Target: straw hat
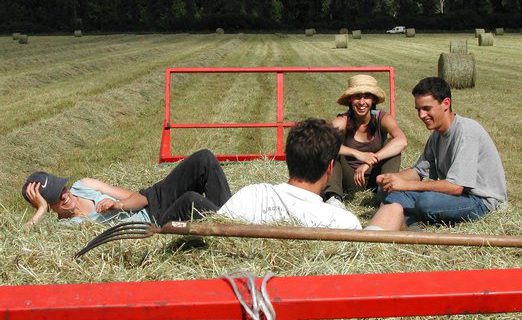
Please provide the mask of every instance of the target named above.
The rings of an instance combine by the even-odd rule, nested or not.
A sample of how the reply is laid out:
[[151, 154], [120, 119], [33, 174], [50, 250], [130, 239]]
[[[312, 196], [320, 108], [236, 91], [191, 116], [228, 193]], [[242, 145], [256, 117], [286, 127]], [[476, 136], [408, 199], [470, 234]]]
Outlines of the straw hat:
[[377, 97], [377, 103], [381, 103], [385, 101], [385, 95], [384, 90], [380, 88], [377, 84], [377, 80], [371, 76], [362, 74], [353, 76], [348, 79], [348, 87], [346, 91], [341, 95], [337, 101], [338, 104], [344, 105], [348, 106], [350, 102], [350, 96], [360, 93], [370, 93]]

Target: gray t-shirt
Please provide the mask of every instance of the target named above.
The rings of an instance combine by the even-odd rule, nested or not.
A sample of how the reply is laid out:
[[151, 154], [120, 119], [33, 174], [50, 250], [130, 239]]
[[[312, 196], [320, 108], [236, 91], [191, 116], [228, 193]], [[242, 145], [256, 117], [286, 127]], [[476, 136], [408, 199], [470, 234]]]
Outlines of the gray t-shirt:
[[444, 133], [433, 131], [427, 142], [423, 153], [417, 162], [412, 168], [417, 171], [421, 178], [429, 178], [433, 180], [445, 180], [465, 188], [465, 192], [481, 197], [489, 210], [495, 210], [501, 204], [507, 201], [507, 191], [504, 171], [500, 157], [492, 139], [482, 126], [474, 120], [456, 115], [448, 131]]

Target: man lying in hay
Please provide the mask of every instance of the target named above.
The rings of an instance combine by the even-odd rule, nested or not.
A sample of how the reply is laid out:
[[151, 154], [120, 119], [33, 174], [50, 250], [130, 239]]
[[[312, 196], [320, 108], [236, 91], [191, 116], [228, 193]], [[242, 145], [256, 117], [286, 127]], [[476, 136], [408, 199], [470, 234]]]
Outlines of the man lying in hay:
[[[48, 207], [58, 214], [58, 219], [67, 219], [71, 222], [90, 220], [104, 223], [114, 220], [152, 222], [160, 226], [169, 221], [182, 221], [202, 218], [204, 212], [213, 212], [231, 218], [244, 220], [253, 223], [268, 223], [278, 221], [293, 221], [308, 227], [330, 227], [352, 229], [361, 229], [361, 225], [357, 217], [350, 212], [323, 202], [320, 194], [332, 172], [334, 160], [337, 156], [341, 141], [338, 131], [330, 124], [323, 120], [309, 119], [298, 124], [290, 130], [286, 143], [287, 164], [290, 177], [288, 183], [276, 185], [264, 184], [256, 184], [245, 187], [231, 197], [228, 183], [219, 163], [213, 154], [207, 150], [198, 151], [180, 163], [166, 178], [150, 187], [136, 192], [113, 186], [91, 178], [85, 178], [74, 183], [70, 190], [66, 187], [67, 180], [44, 172], [35, 172], [29, 176], [22, 189], [23, 197], [38, 210], [26, 225], [33, 226], [43, 215]], [[397, 230], [403, 226], [402, 212], [395, 216], [388, 214], [377, 214], [369, 224], [369, 229], [378, 230], [384, 229]]]
[[457, 115], [452, 110], [451, 90], [447, 82], [438, 77], [429, 77], [420, 81], [412, 90], [418, 115], [428, 129], [432, 132], [417, 163], [410, 168], [397, 173], [382, 174], [377, 177], [377, 182], [387, 194], [384, 199], [385, 205], [378, 210], [377, 215], [387, 212], [394, 215], [404, 212], [406, 224], [439, 223], [448, 224], [479, 219], [487, 213], [498, 208], [507, 201], [507, 189], [504, 171], [499, 154], [492, 140], [484, 128], [474, 120]]

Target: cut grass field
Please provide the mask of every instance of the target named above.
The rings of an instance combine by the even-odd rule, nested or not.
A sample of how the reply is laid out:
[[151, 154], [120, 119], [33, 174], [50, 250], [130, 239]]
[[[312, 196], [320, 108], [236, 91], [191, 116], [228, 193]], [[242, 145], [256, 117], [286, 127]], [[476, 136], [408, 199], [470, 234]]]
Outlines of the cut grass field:
[[[0, 37], [0, 109], [3, 119], [0, 123], [0, 213], [0, 280], [1, 284], [64, 283], [182, 279], [217, 277], [236, 269], [248, 269], [260, 275], [270, 270], [281, 276], [522, 267], [521, 249], [479, 248], [266, 240], [227, 239], [221, 238], [189, 239], [176, 236], [158, 236], [142, 241], [122, 241], [99, 247], [79, 261], [72, 260], [74, 253], [106, 226], [89, 224], [67, 228], [50, 215], [31, 232], [22, 231], [22, 225], [33, 212], [20, 195], [20, 187], [26, 175], [35, 170], [46, 170], [75, 180], [88, 175], [133, 189], [149, 185], [166, 174], [173, 165], [157, 165], [164, 104], [164, 71], [166, 67], [227, 66], [354, 66], [387, 65], [395, 67], [397, 120], [409, 139], [409, 145], [403, 156], [404, 168], [416, 160], [429, 133], [417, 117], [410, 91], [420, 78], [436, 75], [440, 52], [449, 52], [450, 40], [468, 40], [468, 52], [475, 54], [478, 75], [475, 89], [453, 90], [453, 107], [458, 114], [476, 119], [487, 129], [500, 151], [508, 180], [509, 208], [491, 213], [482, 221], [461, 224], [453, 228], [430, 227], [429, 231], [520, 235], [522, 231], [522, 197], [518, 187], [522, 184], [520, 95], [522, 67], [522, 36], [509, 34], [496, 38], [493, 47], [480, 47], [472, 34], [418, 34], [414, 39], [388, 35], [365, 35], [363, 40], [348, 42], [348, 49], [336, 49], [333, 35], [279, 37], [275, 35], [121, 35], [72, 37], [32, 36], [30, 44], [22, 46], [8, 37]], [[275, 121], [275, 76], [259, 74], [234, 75], [173, 75], [172, 120], [180, 122]], [[334, 102], [345, 88], [349, 74], [290, 74], [285, 77], [285, 119], [295, 121], [313, 116], [330, 119], [343, 110]], [[272, 152], [275, 147], [273, 130], [205, 130], [173, 131], [172, 151], [187, 154], [205, 146], [217, 153], [240, 152]], [[284, 163], [265, 160], [245, 163], [223, 164], [233, 192], [248, 184], [260, 182], [280, 183], [288, 179]], [[375, 198], [369, 192], [356, 192], [349, 197], [348, 206], [365, 222], [376, 210]], [[388, 88], [386, 74], [375, 74], [382, 86]], [[490, 317], [511, 319], [507, 314]]]

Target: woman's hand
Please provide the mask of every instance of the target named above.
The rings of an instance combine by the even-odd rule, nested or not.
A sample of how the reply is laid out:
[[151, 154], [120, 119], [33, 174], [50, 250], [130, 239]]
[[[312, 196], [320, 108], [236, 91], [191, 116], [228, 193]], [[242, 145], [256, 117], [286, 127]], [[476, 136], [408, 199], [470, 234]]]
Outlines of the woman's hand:
[[45, 210], [47, 209], [48, 205], [47, 201], [42, 196], [39, 191], [40, 186], [40, 182], [32, 182], [27, 185], [26, 192], [28, 198], [33, 207], [37, 208], [38, 209], [42, 208]]
[[101, 200], [96, 206], [96, 212], [100, 213], [109, 211], [114, 210], [122, 210], [122, 205], [120, 201], [113, 200], [108, 198]]
[[366, 171], [370, 169], [370, 167], [367, 163], [363, 164], [358, 167], [357, 168], [354, 173], [354, 181], [356, 185], [360, 187], [364, 187], [366, 182], [365, 179], [365, 175]]
[[355, 153], [354, 154], [355, 158], [365, 163], [371, 167], [377, 164], [379, 160], [377, 155], [375, 153], [369, 152], [363, 152], [359, 151]]

